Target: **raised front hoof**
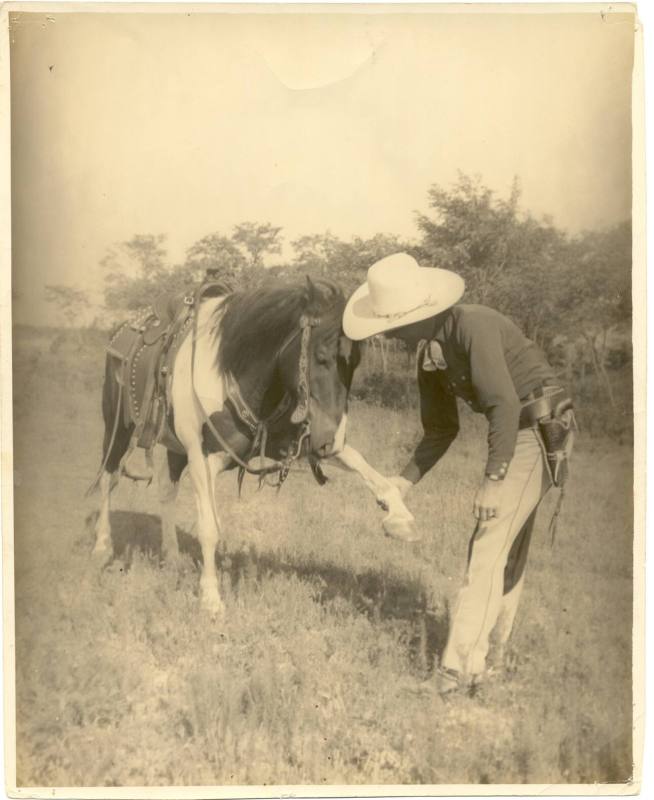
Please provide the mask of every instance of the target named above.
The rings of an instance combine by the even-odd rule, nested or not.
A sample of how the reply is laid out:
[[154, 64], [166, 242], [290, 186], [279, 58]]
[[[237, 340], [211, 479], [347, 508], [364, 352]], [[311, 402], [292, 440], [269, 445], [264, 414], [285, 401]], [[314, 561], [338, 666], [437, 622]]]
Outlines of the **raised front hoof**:
[[396, 540], [408, 543], [415, 543], [421, 541], [422, 535], [417, 529], [413, 520], [402, 517], [390, 515], [382, 521], [383, 530], [387, 536]]

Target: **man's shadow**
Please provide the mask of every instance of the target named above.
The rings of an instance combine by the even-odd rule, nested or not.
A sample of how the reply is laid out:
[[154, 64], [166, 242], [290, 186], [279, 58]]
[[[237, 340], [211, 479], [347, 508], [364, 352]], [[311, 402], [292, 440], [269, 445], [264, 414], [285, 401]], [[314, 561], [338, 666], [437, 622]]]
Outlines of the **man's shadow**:
[[[346, 601], [360, 613], [365, 614], [372, 622], [403, 621], [407, 624], [406, 644], [410, 659], [418, 671], [427, 674], [433, 669], [436, 654], [443, 652], [450, 620], [447, 607], [436, 610], [429, 608], [427, 589], [416, 579], [390, 576], [378, 570], [368, 569], [358, 573], [313, 557], [294, 557], [264, 550], [251, 545], [246, 549], [229, 550], [220, 544], [216, 552], [216, 566], [223, 582], [228, 582], [232, 590], [237, 592], [239, 587], [258, 582], [267, 576], [292, 575], [309, 581], [314, 589], [314, 599], [322, 604], [338, 598]], [[112, 550], [107, 566], [121, 561], [125, 572], [129, 571], [135, 554], [141, 554], [158, 565], [163, 563], [161, 519], [157, 515], [140, 512], [116, 510], [110, 514]], [[197, 569], [203, 561], [200, 543], [196, 537], [178, 527], [176, 531], [180, 554], [188, 556]], [[92, 529], [98, 516], [96, 511], [87, 518], [87, 529]]]

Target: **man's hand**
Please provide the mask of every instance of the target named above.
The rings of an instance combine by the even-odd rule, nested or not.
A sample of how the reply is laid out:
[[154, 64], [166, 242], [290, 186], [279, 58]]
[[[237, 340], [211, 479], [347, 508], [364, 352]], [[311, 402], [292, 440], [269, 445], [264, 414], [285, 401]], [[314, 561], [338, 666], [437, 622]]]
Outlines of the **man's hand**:
[[503, 488], [503, 481], [496, 481], [484, 478], [477, 492], [474, 500], [473, 513], [476, 519], [482, 522], [488, 521], [499, 516], [501, 509], [501, 504]]

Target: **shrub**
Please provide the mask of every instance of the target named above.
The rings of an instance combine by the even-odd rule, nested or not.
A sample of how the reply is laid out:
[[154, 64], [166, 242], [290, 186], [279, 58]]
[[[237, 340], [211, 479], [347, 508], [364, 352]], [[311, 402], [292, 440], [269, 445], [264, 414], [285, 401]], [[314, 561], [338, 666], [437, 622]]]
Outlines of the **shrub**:
[[413, 376], [390, 373], [374, 372], [364, 375], [354, 385], [352, 391], [352, 398], [373, 405], [398, 410], [410, 408], [417, 408], [418, 402], [418, 395]]

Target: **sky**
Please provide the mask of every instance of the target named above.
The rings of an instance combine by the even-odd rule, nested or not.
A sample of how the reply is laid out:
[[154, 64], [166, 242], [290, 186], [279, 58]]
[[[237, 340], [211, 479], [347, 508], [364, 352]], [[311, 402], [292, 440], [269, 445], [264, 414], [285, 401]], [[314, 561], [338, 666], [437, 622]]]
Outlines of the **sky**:
[[537, 216], [548, 215], [571, 233], [628, 219], [631, 203], [631, 74], [633, 54], [633, 18], [623, 14], [505, 13], [379, 12], [378, 7], [367, 12], [295, 13], [20, 13], [11, 22], [12, 212], [13, 311], [15, 322], [53, 321], [54, 312], [44, 301], [45, 284], [70, 284], [86, 290], [100, 302], [103, 274], [99, 263], [107, 248], [138, 233], [166, 234], [171, 262], [183, 261], [185, 250], [209, 232], [227, 233], [245, 219], [282, 226], [286, 240], [328, 230], [344, 238], [381, 232], [416, 237], [415, 211], [427, 211], [427, 191], [432, 184], [451, 185], [459, 171], [478, 176], [501, 196], [507, 196], [515, 174], [521, 179], [523, 207]]

